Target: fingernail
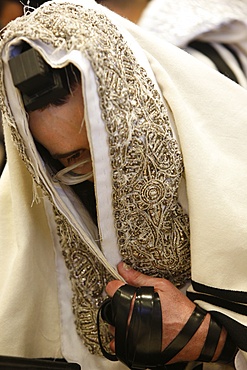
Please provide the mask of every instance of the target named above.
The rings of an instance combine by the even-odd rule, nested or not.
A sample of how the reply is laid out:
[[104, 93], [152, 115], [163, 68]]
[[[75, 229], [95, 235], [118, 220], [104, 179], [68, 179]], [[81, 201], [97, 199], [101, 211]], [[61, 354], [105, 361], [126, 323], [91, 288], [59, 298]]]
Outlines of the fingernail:
[[131, 266], [130, 266], [124, 262], [123, 265], [123, 269], [127, 271], [131, 270]]

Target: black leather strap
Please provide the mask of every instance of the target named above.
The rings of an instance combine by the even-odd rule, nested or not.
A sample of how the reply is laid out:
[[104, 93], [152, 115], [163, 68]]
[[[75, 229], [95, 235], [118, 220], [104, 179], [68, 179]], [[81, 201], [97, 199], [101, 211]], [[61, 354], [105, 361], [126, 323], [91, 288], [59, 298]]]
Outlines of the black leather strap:
[[100, 322], [100, 318], [104, 319], [102, 320], [104, 321], [111, 325], [113, 325], [114, 324], [112, 320], [112, 311], [111, 306], [112, 300], [109, 298], [105, 300], [99, 309], [97, 315], [97, 322], [98, 336], [98, 340], [102, 354], [104, 355], [104, 357], [111, 361], [118, 361], [118, 358], [116, 357], [117, 356], [106, 351], [102, 343], [101, 337]]
[[[158, 369], [158, 364], [161, 352], [162, 334], [162, 313], [160, 303], [159, 295], [155, 292], [153, 287], [141, 287], [137, 288], [129, 285], [124, 285], [117, 290], [112, 299], [108, 299], [104, 302], [99, 311], [97, 320], [99, 341], [103, 355], [110, 360], [115, 361], [118, 359], [127, 365], [130, 369], [140, 369], [153, 368]], [[100, 329], [99, 322], [100, 316], [110, 324], [115, 326], [115, 348], [116, 356], [109, 353], [103, 348], [100, 336]], [[162, 363], [162, 369], [166, 368]]]
[[224, 347], [219, 357], [216, 362], [226, 363], [230, 363], [234, 358], [238, 350], [235, 343], [232, 340], [229, 334], [228, 333]]
[[128, 357], [131, 368], [143, 368], [143, 364], [147, 367], [153, 366], [157, 364], [157, 358], [160, 354], [161, 350], [162, 336], [162, 317], [159, 297], [157, 293], [155, 293], [153, 287], [139, 287], [136, 292], [136, 296], [132, 315], [129, 327], [127, 340], [128, 342]]
[[207, 312], [198, 306], [196, 306], [192, 314], [185, 325], [179, 333], [174, 339], [165, 349], [162, 353], [163, 360], [166, 364], [168, 362], [183, 349], [190, 340], [194, 335], [202, 323], [207, 313]]
[[[162, 337], [162, 314], [159, 296], [155, 291], [153, 287], [141, 287], [137, 288], [129, 285], [124, 285], [117, 290], [113, 298], [105, 301], [99, 311], [97, 321], [98, 325], [99, 341], [103, 355], [110, 360], [114, 361], [119, 360], [128, 366], [131, 370], [144, 369], [167, 369], [172, 365], [165, 365], [184, 348], [197, 331], [206, 316], [207, 312], [197, 305], [187, 322], [179, 333], [171, 343], [161, 353]], [[207, 337], [198, 361], [207, 362], [212, 361], [219, 339], [222, 327], [212, 316], [211, 316]], [[99, 320], [100, 316], [111, 325], [115, 326], [115, 348], [116, 356], [106, 352], [101, 343]], [[224, 348], [217, 362], [230, 362], [234, 356], [237, 349], [230, 337], [228, 337]]]
[[130, 312], [132, 300], [137, 288], [126, 284], [118, 289], [112, 298], [112, 302], [113, 320], [115, 323], [115, 350], [117, 358], [121, 361], [127, 364], [129, 363], [127, 354], [128, 352], [128, 339], [127, 341], [128, 325]]
[[209, 327], [206, 339], [204, 345], [204, 346], [199, 357], [198, 357], [197, 361], [207, 362], [211, 362], [218, 344], [222, 328], [222, 326], [216, 322], [216, 320], [211, 316]]

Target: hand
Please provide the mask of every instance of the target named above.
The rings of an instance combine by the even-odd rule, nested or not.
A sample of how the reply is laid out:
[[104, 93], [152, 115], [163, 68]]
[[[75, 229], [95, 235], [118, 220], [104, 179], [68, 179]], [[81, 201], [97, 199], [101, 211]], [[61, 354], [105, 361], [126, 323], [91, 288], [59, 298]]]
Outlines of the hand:
[[[118, 270], [128, 284], [135, 286], [154, 286], [155, 291], [159, 294], [161, 303], [163, 323], [162, 350], [164, 350], [170, 342], [174, 339], [184, 326], [191, 315], [196, 305], [191, 301], [171, 283], [166, 279], [150, 277], [140, 273], [130, 268], [121, 262], [118, 266]], [[204, 344], [207, 334], [210, 319], [210, 315], [208, 312], [202, 324], [189, 342], [169, 363], [172, 363], [182, 361], [192, 361], [197, 359], [200, 354]], [[123, 281], [115, 280], [108, 283], [106, 290], [107, 294], [112, 297], [118, 288], [124, 284]], [[219, 343], [213, 360], [217, 359], [224, 345], [226, 334], [224, 329], [223, 329]], [[114, 351], [114, 341], [111, 345], [111, 347]]]

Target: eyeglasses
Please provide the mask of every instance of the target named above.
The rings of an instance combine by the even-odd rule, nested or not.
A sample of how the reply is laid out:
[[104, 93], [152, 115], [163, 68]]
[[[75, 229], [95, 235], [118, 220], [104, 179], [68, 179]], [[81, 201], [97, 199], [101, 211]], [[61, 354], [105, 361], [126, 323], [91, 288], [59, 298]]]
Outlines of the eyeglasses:
[[[93, 177], [93, 172], [91, 171], [82, 175], [80, 172], [85, 164], [90, 162], [91, 160], [92, 159], [88, 158], [81, 161], [70, 166], [66, 167], [58, 172], [53, 176], [53, 180], [56, 181], [60, 182], [66, 185], [74, 185], [85, 181]], [[76, 168], [77, 172], [74, 172]], [[81, 169], [79, 168], [82, 167]]]

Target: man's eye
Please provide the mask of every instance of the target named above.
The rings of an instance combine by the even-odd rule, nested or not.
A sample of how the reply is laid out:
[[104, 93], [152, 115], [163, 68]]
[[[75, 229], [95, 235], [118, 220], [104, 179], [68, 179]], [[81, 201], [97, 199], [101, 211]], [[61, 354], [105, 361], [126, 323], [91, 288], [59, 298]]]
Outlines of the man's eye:
[[71, 157], [66, 158], [66, 160], [68, 164], [68, 165], [72, 165], [73, 164], [79, 160], [82, 159], [84, 150], [81, 150], [77, 152], [70, 156]]

